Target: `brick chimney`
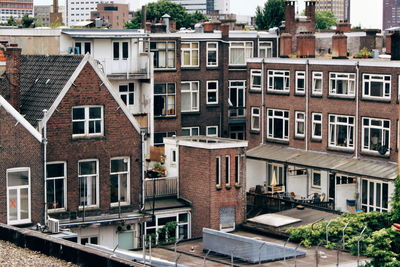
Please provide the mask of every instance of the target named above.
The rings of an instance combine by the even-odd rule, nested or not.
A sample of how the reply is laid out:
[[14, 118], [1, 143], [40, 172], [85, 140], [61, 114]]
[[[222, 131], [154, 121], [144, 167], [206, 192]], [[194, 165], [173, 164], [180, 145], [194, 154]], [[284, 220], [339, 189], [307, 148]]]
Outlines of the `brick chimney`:
[[292, 33], [293, 30], [294, 32], [295, 22], [295, 1], [291, 0], [286, 0], [285, 3], [285, 28], [284, 32], [287, 33]]
[[351, 32], [351, 24], [346, 21], [341, 21], [337, 23], [336, 27], [336, 31], [339, 32]]
[[5, 93], [5, 99], [18, 111], [20, 111], [20, 68], [21, 52], [21, 48], [18, 48], [16, 44], [10, 44], [10, 47], [7, 47], [5, 52], [6, 56], [6, 68], [5, 72], [8, 79], [8, 88]]
[[220, 26], [221, 34], [223, 39], [225, 38], [229, 38], [229, 31], [230, 29], [228, 24], [223, 24]]
[[393, 34], [392, 32], [391, 32], [387, 34], [386, 37], [385, 44], [386, 42], [385, 48], [386, 46], [386, 54], [391, 54], [391, 38]]
[[398, 31], [394, 31], [391, 37], [391, 60], [400, 60], [400, 32]]
[[332, 38], [332, 58], [335, 59], [346, 59], [347, 57], [347, 36], [342, 32], [337, 31], [335, 35]]
[[311, 33], [301, 33], [297, 35], [297, 57], [302, 58], [314, 58], [315, 56], [315, 35]]
[[280, 37], [280, 57], [287, 58], [292, 52], [292, 35], [289, 33], [282, 33]]
[[314, 0], [307, 0], [309, 1], [305, 1], [305, 6], [306, 4], [305, 10], [305, 14], [309, 20], [315, 22], [315, 17], [316, 1]]

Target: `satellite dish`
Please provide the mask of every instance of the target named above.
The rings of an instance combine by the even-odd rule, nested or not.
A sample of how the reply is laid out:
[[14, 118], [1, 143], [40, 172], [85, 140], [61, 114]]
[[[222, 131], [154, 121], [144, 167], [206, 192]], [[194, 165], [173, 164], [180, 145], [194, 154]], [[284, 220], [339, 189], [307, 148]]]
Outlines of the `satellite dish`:
[[386, 146], [380, 146], [380, 149], [379, 147], [378, 151], [380, 155], [385, 155], [387, 151], [388, 150]]

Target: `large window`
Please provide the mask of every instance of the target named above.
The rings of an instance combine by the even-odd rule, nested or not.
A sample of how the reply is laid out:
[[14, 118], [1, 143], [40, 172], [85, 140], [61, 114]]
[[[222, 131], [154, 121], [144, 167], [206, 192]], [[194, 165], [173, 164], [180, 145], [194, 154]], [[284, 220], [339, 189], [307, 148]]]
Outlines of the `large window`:
[[29, 223], [31, 222], [31, 203], [30, 180], [30, 168], [15, 168], [13, 169], [9, 169], [6, 171], [7, 177], [7, 204], [6, 202], [7, 210], [7, 223], [11, 225]]
[[268, 91], [285, 92], [289, 92], [290, 88], [290, 80], [289, 71], [270, 70], [269, 72], [268, 70]]
[[246, 60], [252, 57], [253, 57], [253, 42], [230, 42], [229, 53], [229, 65], [246, 65]]
[[130, 170], [130, 161], [128, 157], [122, 157], [120, 158], [115, 158], [111, 159], [111, 169], [110, 173], [111, 187], [111, 205], [116, 205], [120, 204], [122, 205], [129, 204], [129, 200]]
[[285, 183], [285, 179], [284, 166], [279, 164], [277, 164], [267, 163], [266, 168], [267, 166], [266, 180], [266, 182], [265, 180], [267, 186], [271, 185], [274, 179], [276, 179], [277, 186], [278, 185], [284, 185]]
[[312, 173], [312, 184], [311, 182], [312, 187], [319, 188], [321, 188], [321, 173], [322, 172], [313, 170]]
[[[155, 215], [155, 220], [150, 221], [145, 223], [145, 235], [148, 236], [154, 234], [156, 239], [151, 242], [157, 243], [161, 242], [162, 243], [167, 241], [171, 242], [171, 240], [179, 240], [191, 238], [191, 229], [190, 222], [191, 220], [189, 212], [182, 212], [174, 214], [163, 214]], [[167, 223], [176, 222], [177, 224], [176, 228], [171, 231], [166, 235], [163, 231], [159, 231], [167, 224]], [[168, 234], [171, 235], [173, 236], [168, 236]]]
[[175, 108], [175, 95], [176, 91], [174, 83], [167, 83], [165, 84], [155, 84], [154, 87], [154, 115], [157, 116], [175, 116], [176, 113]]
[[238, 185], [240, 184], [240, 174], [241, 170], [240, 155], [236, 155], [238, 156], [235, 156], [235, 184]]
[[80, 207], [87, 206], [99, 206], [98, 199], [99, 194], [98, 185], [99, 181], [98, 180], [98, 176], [99, 172], [98, 167], [98, 160], [83, 160], [78, 162], [79, 168], [79, 194], [80, 198], [79, 199], [79, 203]]
[[268, 109], [267, 114], [268, 114], [268, 118], [267, 120], [268, 124], [267, 126], [268, 130], [267, 134], [268, 138], [283, 140], [289, 140], [289, 111], [283, 110]]
[[355, 94], [355, 74], [351, 73], [330, 73], [329, 80], [329, 93], [330, 95], [341, 96], [354, 96]]
[[260, 131], [260, 108], [258, 107], [252, 107], [251, 110], [251, 130], [254, 131]]
[[350, 148], [354, 148], [354, 116], [334, 115], [329, 115], [329, 147]]
[[363, 135], [362, 142], [362, 147], [364, 151], [372, 151], [379, 152], [384, 154], [390, 151], [390, 121], [388, 120], [373, 118], [362, 118]]
[[216, 42], [208, 42], [207, 45], [207, 67], [214, 67], [218, 66], [218, 43]]
[[182, 42], [181, 46], [182, 56], [182, 67], [198, 67], [199, 65], [199, 43], [197, 42]]
[[49, 162], [46, 166], [46, 177], [47, 187], [46, 191], [47, 195], [47, 206], [48, 210], [62, 209], [66, 208], [66, 162]]
[[103, 106], [84, 106], [82, 107], [73, 107], [72, 112], [72, 131], [73, 137], [96, 136], [103, 135]]
[[361, 195], [362, 209], [366, 212], [376, 211], [383, 212], [387, 212], [389, 207], [388, 208], [389, 200], [389, 192], [388, 183], [381, 182], [362, 179], [362, 187], [361, 191], [362, 197]]
[[199, 111], [199, 82], [197, 81], [191, 81], [189, 82], [182, 82], [181, 85], [181, 111], [184, 112], [192, 112]]
[[74, 53], [74, 54], [83, 55], [87, 54], [88, 52], [90, 55], [91, 51], [91, 42], [89, 41], [83, 41], [81, 42], [75, 42]]
[[230, 100], [229, 115], [231, 117], [241, 117], [245, 116], [245, 85], [246, 87], [245, 81], [229, 81], [229, 102]]
[[134, 83], [128, 83], [130, 84], [120, 85], [119, 86], [119, 93], [122, 100], [127, 106], [133, 106], [135, 102], [135, 94]]
[[206, 129], [206, 136], [213, 137], [218, 137], [218, 126], [207, 126]]
[[231, 181], [230, 177], [231, 173], [230, 168], [231, 167], [230, 164], [230, 156], [228, 155], [226, 156], [225, 157], [225, 183], [228, 187], [229, 186]]
[[218, 81], [207, 81], [207, 104], [218, 104]]
[[305, 72], [303, 71], [296, 71], [296, 79], [295, 90], [296, 94], [304, 94], [305, 92]]
[[389, 75], [380, 75], [368, 74], [364, 74], [363, 77], [363, 97], [368, 98], [373, 98], [390, 99], [391, 93], [391, 76]]
[[126, 60], [129, 56], [129, 43], [127, 42], [113, 42], [113, 59], [116, 60]]
[[154, 54], [154, 68], [158, 69], [169, 68], [175, 68], [175, 42], [162, 41], [158, 42], [151, 42], [150, 45], [151, 50]]
[[259, 50], [258, 57], [263, 58], [271, 58], [273, 55], [273, 47], [272, 42], [259, 42]]
[[253, 69], [252, 68], [251, 73], [250, 82], [251, 80], [250, 89], [253, 90], [261, 90], [262, 84], [262, 71], [258, 69]]
[[323, 91], [323, 73], [321, 72], [313, 72], [312, 75], [312, 94], [315, 95], [322, 95]]
[[322, 139], [322, 114], [320, 113], [312, 113], [312, 139], [316, 139], [318, 140]]
[[295, 112], [295, 136], [303, 138], [305, 135], [305, 113], [303, 112]]
[[183, 127], [182, 130], [182, 135], [185, 136], [198, 136], [199, 134], [199, 127]]
[[216, 157], [216, 163], [215, 161], [216, 167], [215, 165], [216, 175], [216, 185], [219, 186], [221, 185], [221, 157], [219, 156]]

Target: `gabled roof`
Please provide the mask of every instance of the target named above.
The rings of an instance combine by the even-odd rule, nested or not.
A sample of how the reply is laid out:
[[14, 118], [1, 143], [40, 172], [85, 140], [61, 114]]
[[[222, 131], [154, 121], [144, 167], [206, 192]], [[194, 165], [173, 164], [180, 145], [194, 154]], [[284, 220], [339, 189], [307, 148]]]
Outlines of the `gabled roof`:
[[9, 104], [0, 94], [0, 107], [3, 107], [9, 114], [15, 118], [15, 120], [28, 130], [32, 135], [33, 136], [40, 142], [42, 141], [42, 137], [40, 133], [21, 115], [18, 111], [14, 109], [11, 104]]

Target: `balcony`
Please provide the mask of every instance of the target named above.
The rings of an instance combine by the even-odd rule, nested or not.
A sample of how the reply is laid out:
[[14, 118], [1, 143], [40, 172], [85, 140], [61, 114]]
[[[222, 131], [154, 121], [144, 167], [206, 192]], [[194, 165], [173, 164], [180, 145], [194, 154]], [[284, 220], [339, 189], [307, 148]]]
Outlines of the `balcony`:
[[150, 56], [146, 53], [142, 53], [136, 58], [129, 58], [125, 60], [116, 60], [108, 58], [98, 60], [100, 67], [110, 80], [114, 80], [137, 79], [150, 79]]
[[156, 198], [166, 197], [177, 196], [177, 177], [162, 177], [158, 178], [153, 178], [155, 179], [146, 178], [144, 182], [145, 190], [145, 197], [146, 199], [153, 198], [153, 196]]

